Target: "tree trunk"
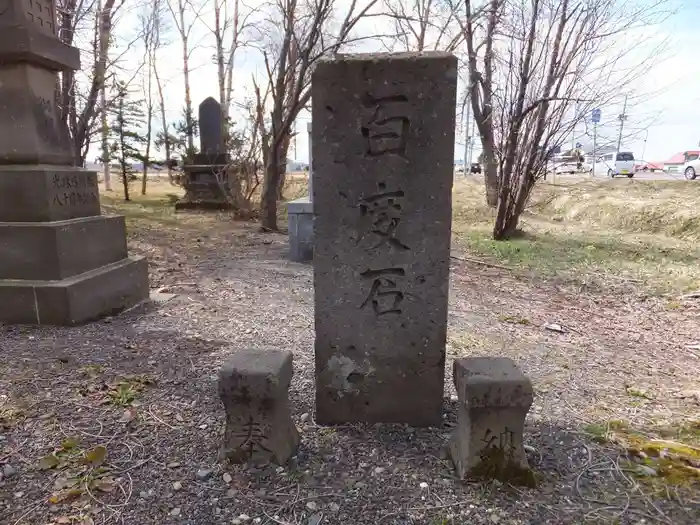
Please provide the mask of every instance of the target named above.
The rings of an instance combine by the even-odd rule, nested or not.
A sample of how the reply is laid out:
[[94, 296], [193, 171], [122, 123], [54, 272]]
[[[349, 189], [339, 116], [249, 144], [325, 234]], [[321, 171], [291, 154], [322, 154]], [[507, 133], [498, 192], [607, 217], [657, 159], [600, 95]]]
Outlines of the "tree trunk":
[[111, 184], [110, 158], [109, 149], [109, 129], [107, 116], [106, 97], [104, 83], [100, 91], [101, 119], [101, 139], [103, 171], [103, 177], [106, 191], [112, 191]]
[[183, 74], [184, 80], [186, 113], [187, 143], [188, 150], [187, 155], [190, 156], [194, 153], [193, 115], [189, 74], [189, 60], [188, 37], [187, 31], [185, 28], [184, 14], [186, 7], [182, 0], [179, 0], [179, 13], [183, 54]]
[[157, 61], [157, 53], [153, 53], [153, 71], [158, 92], [160, 111], [161, 126], [163, 131], [163, 138], [165, 151], [165, 155], [168, 171], [168, 179], [170, 184], [174, 185], [174, 179], [170, 162], [171, 158], [171, 149], [169, 127], [166, 115], [166, 111], [162, 83], [158, 72]]
[[260, 205], [261, 209], [261, 224], [264, 230], [274, 231], [278, 231], [277, 218], [277, 201], [280, 171], [277, 161], [277, 156], [271, 151], [266, 162], [263, 186]]
[[277, 186], [277, 200], [282, 201], [284, 197], [283, 194], [286, 177], [287, 159], [291, 138], [288, 134], [280, 146], [278, 154], [278, 164], [279, 176]]

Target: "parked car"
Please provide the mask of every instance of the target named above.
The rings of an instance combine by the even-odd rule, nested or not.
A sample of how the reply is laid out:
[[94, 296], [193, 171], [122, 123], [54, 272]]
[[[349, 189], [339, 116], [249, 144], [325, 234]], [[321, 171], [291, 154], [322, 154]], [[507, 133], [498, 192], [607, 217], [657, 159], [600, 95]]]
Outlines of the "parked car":
[[478, 163], [472, 163], [470, 167], [470, 172], [473, 174], [481, 174], [482, 170], [480, 164]]
[[557, 164], [554, 168], [554, 172], [557, 174], [575, 174], [578, 170], [577, 164], [572, 162], [563, 163]]
[[693, 180], [697, 178], [700, 173], [700, 157], [697, 157], [692, 160], [688, 160], [683, 167], [683, 171], [684, 175], [687, 180]]
[[625, 175], [629, 178], [632, 178], [636, 174], [636, 169], [634, 155], [632, 152], [617, 152], [604, 155], [599, 158], [599, 162], [604, 165], [609, 177], [613, 178], [617, 175]]

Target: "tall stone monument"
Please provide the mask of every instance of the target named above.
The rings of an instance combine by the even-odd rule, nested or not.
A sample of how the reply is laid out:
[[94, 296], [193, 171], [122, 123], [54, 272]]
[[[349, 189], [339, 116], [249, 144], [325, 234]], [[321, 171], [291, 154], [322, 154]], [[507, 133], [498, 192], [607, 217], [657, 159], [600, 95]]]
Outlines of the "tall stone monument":
[[175, 205], [175, 209], [210, 209], [223, 210], [235, 208], [235, 204], [232, 199], [235, 178], [227, 168], [231, 158], [226, 154], [223, 136], [222, 115], [220, 103], [212, 97], [208, 97], [199, 106], [200, 153], [194, 155], [193, 163], [184, 165], [185, 176], [183, 185], [186, 193]]
[[448, 294], [457, 71], [457, 58], [446, 53], [347, 55], [319, 62], [312, 80], [315, 325], [316, 421], [327, 424], [358, 421], [377, 422], [402, 422], [417, 426], [440, 424], [442, 411]]
[[124, 217], [119, 216], [101, 216], [96, 172], [74, 167], [67, 129], [61, 120], [56, 101], [57, 72], [79, 69], [79, 50], [61, 43], [55, 32], [55, 7], [52, 0], [5, 0], [0, 11], [0, 173], [0, 322], [7, 323], [70, 325], [98, 318], [131, 306], [149, 296], [147, 261], [141, 257], [127, 257]]

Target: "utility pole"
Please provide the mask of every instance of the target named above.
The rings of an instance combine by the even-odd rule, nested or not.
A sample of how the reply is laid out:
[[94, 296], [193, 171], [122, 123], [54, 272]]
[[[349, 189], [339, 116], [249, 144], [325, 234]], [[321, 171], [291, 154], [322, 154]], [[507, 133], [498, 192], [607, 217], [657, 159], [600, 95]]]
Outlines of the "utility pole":
[[465, 136], [464, 155], [464, 175], [466, 176], [470, 173], [469, 169], [469, 162], [468, 160], [471, 138], [469, 130], [469, 124], [471, 108], [471, 104], [469, 98], [467, 98], [466, 103], [466, 117], [463, 122], [463, 127]]
[[623, 112], [617, 117], [620, 121], [619, 133], [618, 137], [617, 146], [617, 151], [619, 152], [621, 145], [624, 123], [627, 117], [626, 112], [627, 103], [628, 99], [628, 95], [625, 95], [624, 103], [623, 108]]
[[596, 177], [596, 165], [597, 155], [596, 151], [597, 145], [597, 122], [594, 121], [593, 140], [593, 158], [592, 173], [592, 177]]

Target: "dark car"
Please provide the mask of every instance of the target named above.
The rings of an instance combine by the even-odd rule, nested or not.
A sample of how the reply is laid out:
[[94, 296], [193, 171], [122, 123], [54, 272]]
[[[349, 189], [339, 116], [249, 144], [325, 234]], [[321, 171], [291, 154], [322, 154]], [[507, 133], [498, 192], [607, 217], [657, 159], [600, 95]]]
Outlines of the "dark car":
[[474, 174], [481, 174], [481, 167], [479, 163], [472, 163], [470, 168], [470, 172]]

